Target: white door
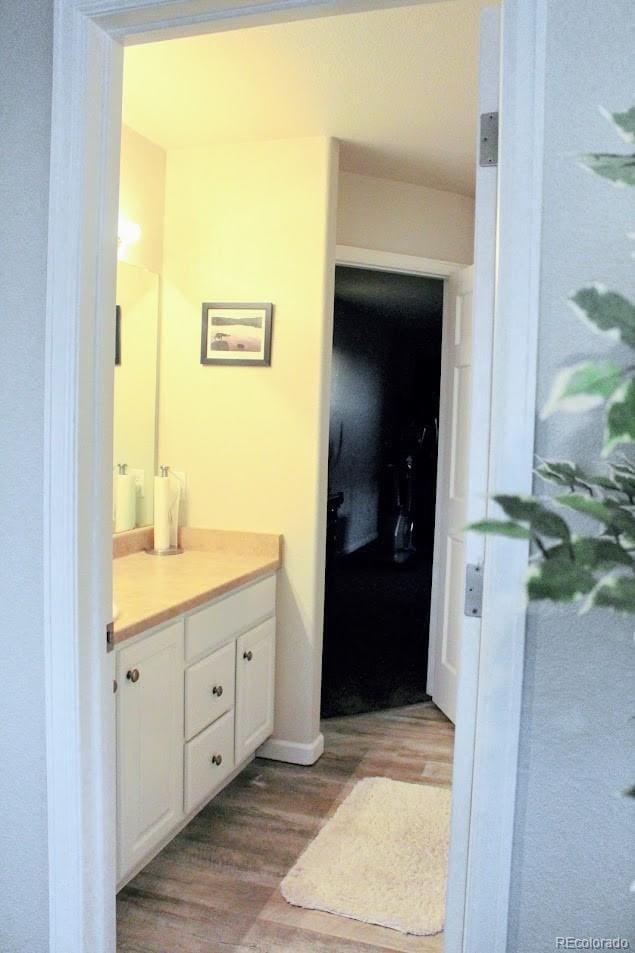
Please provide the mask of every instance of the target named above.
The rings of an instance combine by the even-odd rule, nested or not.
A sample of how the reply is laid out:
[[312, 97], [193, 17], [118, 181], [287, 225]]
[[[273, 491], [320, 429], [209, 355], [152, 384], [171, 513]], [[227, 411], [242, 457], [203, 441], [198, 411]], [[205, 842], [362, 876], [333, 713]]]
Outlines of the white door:
[[484, 546], [478, 534], [463, 532], [464, 526], [484, 516], [488, 489], [488, 468], [495, 274], [497, 194], [497, 163], [480, 165], [480, 116], [497, 113], [499, 97], [499, 50], [500, 10], [490, 7], [482, 13], [479, 76], [479, 105], [475, 208], [475, 243], [474, 266], [459, 271], [445, 282], [438, 471], [427, 690], [437, 704], [452, 721], [456, 722], [459, 657], [465, 670], [462, 683], [466, 710], [475, 688], [481, 618], [464, 616], [466, 564], [482, 565]]
[[273, 732], [274, 698], [275, 631], [275, 619], [270, 619], [241, 636], [237, 641], [236, 678], [236, 747], [235, 760], [237, 764], [254, 751]]
[[181, 621], [132, 645], [117, 652], [118, 710], [117, 734], [118, 738], [118, 880], [122, 880], [138, 862], [173, 829], [183, 812], [183, 622]]
[[433, 700], [454, 723], [456, 711], [458, 664], [464, 603], [465, 561], [464, 527], [466, 523], [467, 507], [472, 367], [472, 330], [474, 267], [470, 266], [447, 280], [444, 295], [444, 320], [439, 427], [439, 452], [433, 588], [436, 602], [430, 621], [435, 630], [434, 648], [435, 652]]

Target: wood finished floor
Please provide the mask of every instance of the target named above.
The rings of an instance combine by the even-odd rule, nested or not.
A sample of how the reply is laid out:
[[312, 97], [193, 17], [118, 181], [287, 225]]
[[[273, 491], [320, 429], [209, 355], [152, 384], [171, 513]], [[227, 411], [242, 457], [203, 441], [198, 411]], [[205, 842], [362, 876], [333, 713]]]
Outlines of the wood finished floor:
[[257, 759], [220, 794], [118, 895], [118, 953], [310, 953], [442, 953], [442, 935], [420, 938], [330, 914], [293, 907], [286, 903], [279, 892], [279, 883], [320, 828], [361, 777], [373, 776], [450, 786], [454, 727], [431, 702], [402, 708], [323, 721], [326, 749], [318, 763], [310, 768]]

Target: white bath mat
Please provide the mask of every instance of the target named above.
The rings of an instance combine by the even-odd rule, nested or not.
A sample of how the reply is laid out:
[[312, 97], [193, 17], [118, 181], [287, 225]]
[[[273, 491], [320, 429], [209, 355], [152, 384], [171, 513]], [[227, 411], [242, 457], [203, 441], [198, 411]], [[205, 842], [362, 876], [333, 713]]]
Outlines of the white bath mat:
[[378, 777], [361, 780], [314, 839], [282, 882], [282, 896], [293, 905], [332, 913], [418, 935], [430, 935], [443, 930], [447, 865], [450, 807], [450, 793], [447, 789], [421, 784], [414, 784]]

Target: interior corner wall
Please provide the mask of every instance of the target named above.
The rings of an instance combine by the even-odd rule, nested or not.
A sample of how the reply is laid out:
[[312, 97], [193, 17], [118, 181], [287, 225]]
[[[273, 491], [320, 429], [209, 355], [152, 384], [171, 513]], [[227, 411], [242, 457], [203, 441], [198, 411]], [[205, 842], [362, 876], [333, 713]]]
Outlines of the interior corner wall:
[[2, 691], [0, 701], [0, 950], [10, 953], [45, 953], [49, 948], [49, 900], [46, 725], [45, 717], [46, 691], [44, 632], [44, 506], [45, 334], [53, 31], [53, 4], [34, 0], [0, 0], [0, 111], [4, 139], [0, 153], [0, 315], [3, 343], [0, 355], [0, 469], [3, 492], [3, 555], [0, 575]]
[[339, 193], [337, 219], [337, 244], [466, 264], [473, 263], [474, 221], [474, 197], [397, 181], [342, 171], [339, 175]]
[[[633, 912], [628, 890], [633, 876], [631, 851], [633, 802], [622, 793], [632, 784], [633, 618], [598, 610], [580, 616], [574, 607], [535, 603], [528, 615], [512, 876], [509, 953], [541, 953], [558, 947], [557, 937], [579, 938], [579, 947], [590, 938], [621, 938], [632, 943]], [[538, 355], [538, 408], [544, 407], [557, 371], [588, 359], [612, 356], [624, 364], [632, 363], [632, 351], [615, 353], [615, 344], [590, 330], [566, 303], [574, 291], [597, 281], [635, 301], [632, 231], [635, 190], [620, 187], [583, 169], [577, 158], [580, 154], [602, 152], [629, 154], [634, 150], [600, 111], [623, 112], [634, 106], [635, 77], [633, 0], [547, 0], [543, 207]], [[595, 471], [601, 470], [602, 412], [556, 414], [538, 423], [536, 437], [537, 458], [570, 460]]]
[[166, 154], [163, 149], [123, 124], [121, 139], [119, 216], [140, 225], [141, 233], [138, 241], [122, 249], [121, 260], [159, 274], [162, 272]]
[[[337, 143], [322, 137], [225, 145], [203, 150], [169, 151], [167, 158], [159, 442], [160, 462], [185, 471], [188, 482], [187, 517], [188, 525], [284, 534], [283, 566], [279, 576], [277, 607], [277, 653], [275, 739], [308, 746], [318, 739], [323, 606], [329, 372], [332, 329]], [[200, 364], [201, 306], [203, 301], [274, 303], [271, 367], [205, 366]]]

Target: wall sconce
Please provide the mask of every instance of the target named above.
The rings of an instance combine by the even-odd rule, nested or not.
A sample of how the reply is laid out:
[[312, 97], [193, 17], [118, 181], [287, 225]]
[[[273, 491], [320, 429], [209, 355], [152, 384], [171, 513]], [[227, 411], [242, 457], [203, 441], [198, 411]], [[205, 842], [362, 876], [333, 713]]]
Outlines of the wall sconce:
[[142, 233], [141, 227], [136, 223], [119, 216], [118, 225], [118, 232], [117, 239], [118, 247], [117, 256], [119, 260], [122, 259], [127, 249], [132, 245], [139, 241]]

